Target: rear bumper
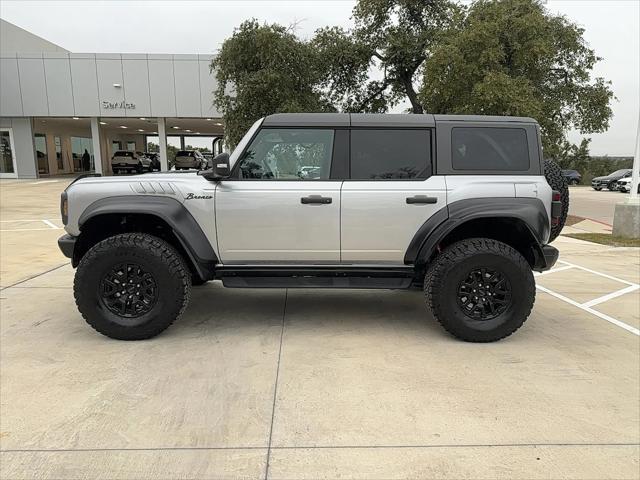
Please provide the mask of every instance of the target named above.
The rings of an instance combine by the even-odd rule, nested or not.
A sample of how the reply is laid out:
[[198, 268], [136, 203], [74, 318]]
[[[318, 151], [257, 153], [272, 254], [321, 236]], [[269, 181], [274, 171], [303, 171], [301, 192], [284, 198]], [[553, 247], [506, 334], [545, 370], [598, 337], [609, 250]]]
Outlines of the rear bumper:
[[77, 238], [68, 234], [66, 234], [58, 239], [58, 245], [63, 254], [68, 258], [73, 258], [74, 251]]
[[551, 269], [556, 263], [558, 259], [559, 255], [559, 251], [555, 247], [548, 245], [544, 245], [540, 247], [540, 254], [533, 269], [535, 271], [542, 272]]

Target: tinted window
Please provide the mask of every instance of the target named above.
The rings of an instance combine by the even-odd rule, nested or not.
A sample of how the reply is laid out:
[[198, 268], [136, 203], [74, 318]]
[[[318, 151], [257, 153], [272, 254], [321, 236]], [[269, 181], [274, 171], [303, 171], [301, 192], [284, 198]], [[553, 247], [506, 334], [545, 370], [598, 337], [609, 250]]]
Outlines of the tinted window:
[[525, 129], [510, 128], [469, 127], [452, 128], [452, 165], [454, 170], [491, 170], [524, 171], [529, 169], [529, 159], [527, 137]]
[[334, 130], [318, 129], [262, 129], [258, 133], [240, 160], [239, 177], [248, 179], [287, 180], [315, 180], [328, 179], [330, 170], [333, 145]]
[[184, 157], [188, 156], [192, 157], [194, 156], [194, 152], [192, 151], [180, 151], [175, 155], [178, 157]]
[[352, 129], [351, 134], [351, 178], [360, 180], [425, 178], [431, 175], [431, 162], [430, 131], [401, 129], [390, 130], [374, 129]]
[[123, 157], [128, 157], [133, 158], [133, 152], [129, 151], [117, 151], [114, 155], [114, 156]]

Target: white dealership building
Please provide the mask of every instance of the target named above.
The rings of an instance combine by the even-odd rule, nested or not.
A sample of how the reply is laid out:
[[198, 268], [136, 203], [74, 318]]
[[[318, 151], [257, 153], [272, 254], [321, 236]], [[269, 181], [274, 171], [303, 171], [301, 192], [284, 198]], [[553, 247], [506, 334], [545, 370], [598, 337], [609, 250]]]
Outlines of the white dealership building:
[[[182, 150], [189, 145], [207, 145], [211, 150], [220, 148], [223, 131], [221, 115], [212, 104], [215, 76], [210, 70], [212, 55], [192, 54], [134, 54], [74, 53], [3, 20], [0, 21], [0, 177], [27, 178], [90, 172], [111, 174], [110, 160], [115, 150], [159, 151], [163, 169], [167, 169], [168, 145]], [[85, 150], [91, 155], [89, 167], [81, 160]]]

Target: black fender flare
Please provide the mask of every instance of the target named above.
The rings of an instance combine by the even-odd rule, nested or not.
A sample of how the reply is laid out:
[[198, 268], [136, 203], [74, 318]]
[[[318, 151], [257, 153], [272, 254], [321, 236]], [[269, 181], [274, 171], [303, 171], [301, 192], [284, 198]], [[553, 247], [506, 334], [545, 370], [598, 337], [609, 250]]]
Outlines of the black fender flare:
[[104, 214], [140, 214], [158, 217], [168, 225], [186, 252], [201, 278], [206, 280], [214, 278], [214, 269], [218, 261], [215, 251], [198, 223], [184, 205], [174, 198], [168, 197], [148, 195], [149, 196], [126, 195], [103, 198], [92, 203], [84, 210], [79, 219], [78, 224], [81, 232], [84, 224], [91, 219]]
[[450, 204], [438, 211], [425, 222], [414, 236], [405, 254], [404, 263], [416, 265], [427, 262], [431, 257], [442, 240], [457, 227], [471, 220], [482, 218], [505, 218], [516, 219], [524, 223], [535, 240], [533, 247], [536, 260], [533, 268], [544, 268], [544, 257], [542, 246], [549, 235], [550, 224], [546, 209], [542, 201], [536, 198], [514, 198], [508, 197], [503, 198], [487, 197], [461, 200]]

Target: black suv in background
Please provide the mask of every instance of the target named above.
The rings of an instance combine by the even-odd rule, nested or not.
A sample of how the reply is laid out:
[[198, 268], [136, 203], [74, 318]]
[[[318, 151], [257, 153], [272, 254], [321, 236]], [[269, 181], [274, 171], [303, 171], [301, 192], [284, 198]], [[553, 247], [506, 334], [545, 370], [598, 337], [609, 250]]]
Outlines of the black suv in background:
[[580, 183], [582, 177], [580, 173], [575, 170], [562, 170], [562, 175], [566, 180], [568, 185], [576, 185]]
[[599, 191], [606, 187], [609, 191], [614, 191], [618, 189], [617, 181], [623, 178], [629, 177], [632, 173], [632, 169], [620, 169], [606, 176], [596, 177], [592, 179], [591, 184], [595, 190]]

